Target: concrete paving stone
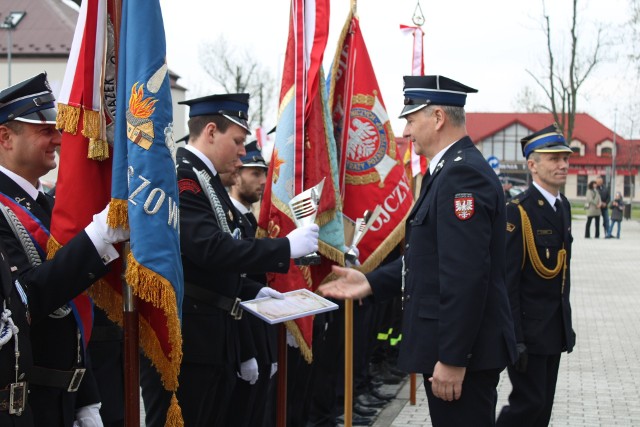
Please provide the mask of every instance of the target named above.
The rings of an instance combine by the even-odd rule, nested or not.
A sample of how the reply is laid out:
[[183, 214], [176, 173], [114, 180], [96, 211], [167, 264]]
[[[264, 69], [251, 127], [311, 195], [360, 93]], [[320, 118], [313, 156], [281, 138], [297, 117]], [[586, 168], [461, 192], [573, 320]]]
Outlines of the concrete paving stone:
[[[563, 354], [558, 379], [555, 404], [550, 426], [563, 427], [640, 426], [640, 293], [640, 222], [624, 220], [622, 226], [621, 239], [584, 239], [585, 217], [581, 216], [573, 219], [573, 233], [574, 237], [571, 272], [572, 290], [573, 325], [577, 335], [576, 347], [571, 354]], [[418, 406], [408, 405], [408, 392], [397, 395], [406, 399], [401, 405], [394, 405], [395, 414], [384, 413], [391, 405], [385, 407], [373, 426], [378, 427], [416, 425], [431, 426], [423, 387], [417, 390]], [[506, 403], [511, 387], [507, 374], [503, 373], [499, 382], [497, 412]], [[408, 382], [402, 388], [408, 390]]]

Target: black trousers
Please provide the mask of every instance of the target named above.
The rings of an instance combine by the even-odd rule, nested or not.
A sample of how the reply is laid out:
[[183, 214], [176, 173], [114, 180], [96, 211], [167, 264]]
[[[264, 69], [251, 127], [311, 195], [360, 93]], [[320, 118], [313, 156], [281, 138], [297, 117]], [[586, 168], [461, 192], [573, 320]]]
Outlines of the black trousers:
[[554, 399], [560, 359], [560, 354], [552, 355], [541, 355], [529, 354], [527, 372], [521, 373], [510, 367], [508, 371], [513, 388], [509, 398], [509, 405], [503, 407], [497, 421], [499, 427], [515, 426], [522, 427], [544, 427], [549, 425]]
[[432, 424], [435, 427], [463, 427], [472, 426], [476, 427], [489, 426], [495, 426], [495, 413], [497, 401], [497, 393], [496, 388], [499, 381], [500, 369], [466, 372], [462, 387], [462, 393], [460, 399], [449, 402], [438, 398], [433, 395], [429, 375], [424, 374], [424, 380]]
[[259, 378], [253, 386], [248, 382], [241, 379], [237, 379], [236, 384], [233, 390], [230, 404], [230, 408], [224, 425], [238, 427], [265, 427], [275, 425], [275, 414], [269, 406], [272, 402], [270, 394], [275, 394], [276, 388], [274, 385], [276, 377], [270, 378], [271, 368], [271, 364], [259, 366]]

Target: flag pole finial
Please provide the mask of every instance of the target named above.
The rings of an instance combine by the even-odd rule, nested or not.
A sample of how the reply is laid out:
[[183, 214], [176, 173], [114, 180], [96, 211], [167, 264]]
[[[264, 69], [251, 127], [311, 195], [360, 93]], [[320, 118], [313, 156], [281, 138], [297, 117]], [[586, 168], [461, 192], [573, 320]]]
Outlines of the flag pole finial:
[[418, 26], [422, 26], [424, 24], [425, 20], [424, 15], [421, 8], [419, 0], [418, 0], [416, 5], [412, 19], [413, 23]]

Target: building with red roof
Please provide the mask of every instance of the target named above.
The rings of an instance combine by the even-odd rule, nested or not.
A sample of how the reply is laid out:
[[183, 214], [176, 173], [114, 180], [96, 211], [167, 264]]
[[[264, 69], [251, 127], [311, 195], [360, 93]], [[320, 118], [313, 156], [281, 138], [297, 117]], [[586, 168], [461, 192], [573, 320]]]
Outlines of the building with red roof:
[[[570, 199], [579, 199], [585, 195], [588, 182], [601, 175], [610, 186], [612, 176], [615, 181], [615, 191], [621, 191], [626, 199], [636, 199], [635, 185], [640, 167], [640, 140], [626, 140], [586, 113], [578, 113], [575, 117], [575, 125], [572, 140], [569, 144], [575, 152], [570, 159], [569, 175], [563, 193]], [[530, 182], [530, 176], [521, 150], [520, 139], [553, 123], [553, 116], [549, 113], [478, 113], [466, 112], [467, 130], [469, 135], [486, 158], [496, 156], [500, 162], [501, 175], [516, 182]], [[615, 166], [615, 174], [611, 173]]]

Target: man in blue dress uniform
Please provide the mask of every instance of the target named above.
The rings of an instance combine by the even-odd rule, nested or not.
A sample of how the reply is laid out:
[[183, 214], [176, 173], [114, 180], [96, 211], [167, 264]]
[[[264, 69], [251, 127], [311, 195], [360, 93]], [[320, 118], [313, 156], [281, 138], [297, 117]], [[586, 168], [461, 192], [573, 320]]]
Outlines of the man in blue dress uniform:
[[491, 426], [495, 424], [496, 388], [501, 370], [515, 360], [515, 340], [505, 281], [505, 217], [504, 194], [498, 178], [466, 133], [464, 107], [467, 94], [476, 90], [443, 76], [404, 76], [405, 107], [400, 115], [408, 120], [403, 134], [413, 142], [416, 152], [430, 159], [429, 172], [424, 176], [420, 195], [407, 220], [405, 256], [366, 275], [354, 270], [335, 268], [338, 279], [319, 288], [323, 295], [340, 298], [361, 298], [369, 295], [382, 300], [401, 294], [403, 302], [403, 335], [397, 367], [406, 372], [421, 372], [424, 376], [432, 423], [436, 426]]

